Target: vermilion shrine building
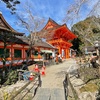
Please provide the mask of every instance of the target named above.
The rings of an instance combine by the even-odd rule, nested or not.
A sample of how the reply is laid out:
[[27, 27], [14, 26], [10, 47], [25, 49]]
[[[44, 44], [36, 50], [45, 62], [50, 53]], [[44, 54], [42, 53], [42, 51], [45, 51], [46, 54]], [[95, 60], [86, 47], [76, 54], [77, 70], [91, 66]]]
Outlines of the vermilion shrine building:
[[73, 44], [68, 41], [75, 39], [73, 38], [77, 38], [76, 35], [71, 32], [66, 25], [67, 24], [60, 25], [56, 23], [56, 22], [49, 18], [49, 19], [46, 25], [45, 26], [38, 34], [41, 38], [45, 38], [48, 43], [49, 43], [58, 49], [58, 53], [61, 54], [62, 57], [65, 58], [65, 59], [70, 57], [70, 48], [72, 45]]

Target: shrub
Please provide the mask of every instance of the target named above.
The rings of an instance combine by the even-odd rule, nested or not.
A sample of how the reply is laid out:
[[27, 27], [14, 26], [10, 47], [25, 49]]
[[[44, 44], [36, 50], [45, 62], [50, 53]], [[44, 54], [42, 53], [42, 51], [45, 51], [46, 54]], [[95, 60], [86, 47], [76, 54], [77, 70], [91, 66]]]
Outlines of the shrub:
[[15, 70], [11, 70], [7, 75], [7, 80], [4, 84], [6, 85], [10, 85], [16, 83], [18, 79], [18, 72]]

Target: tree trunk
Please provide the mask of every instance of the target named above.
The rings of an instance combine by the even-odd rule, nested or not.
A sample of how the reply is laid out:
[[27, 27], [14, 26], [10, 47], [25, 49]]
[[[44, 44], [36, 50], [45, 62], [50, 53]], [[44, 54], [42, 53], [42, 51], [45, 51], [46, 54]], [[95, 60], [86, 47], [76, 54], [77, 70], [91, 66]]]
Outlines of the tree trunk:
[[6, 50], [7, 45], [6, 44], [6, 40], [4, 43], [4, 49], [3, 62], [3, 79], [5, 77], [6, 65], [6, 54], [7, 48]]

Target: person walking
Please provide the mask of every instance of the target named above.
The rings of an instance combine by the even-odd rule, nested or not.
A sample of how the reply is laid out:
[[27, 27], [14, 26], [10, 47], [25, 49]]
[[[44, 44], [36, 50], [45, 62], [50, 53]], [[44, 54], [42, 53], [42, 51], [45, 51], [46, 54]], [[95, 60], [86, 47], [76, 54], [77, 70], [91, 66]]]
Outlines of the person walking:
[[56, 52], [55, 61], [57, 65], [58, 63], [58, 54]]

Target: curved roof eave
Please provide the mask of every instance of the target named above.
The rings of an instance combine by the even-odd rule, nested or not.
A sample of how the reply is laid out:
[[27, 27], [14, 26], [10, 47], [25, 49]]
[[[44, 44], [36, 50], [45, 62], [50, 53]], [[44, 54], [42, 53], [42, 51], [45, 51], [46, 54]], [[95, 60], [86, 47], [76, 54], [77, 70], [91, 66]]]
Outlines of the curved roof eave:
[[1, 20], [3, 21], [7, 28], [5, 28], [1, 27], [0, 29], [3, 30], [11, 32], [15, 34], [16, 35], [23, 36], [25, 34], [23, 33], [18, 32], [11, 27], [4, 18], [1, 12], [0, 14]]

